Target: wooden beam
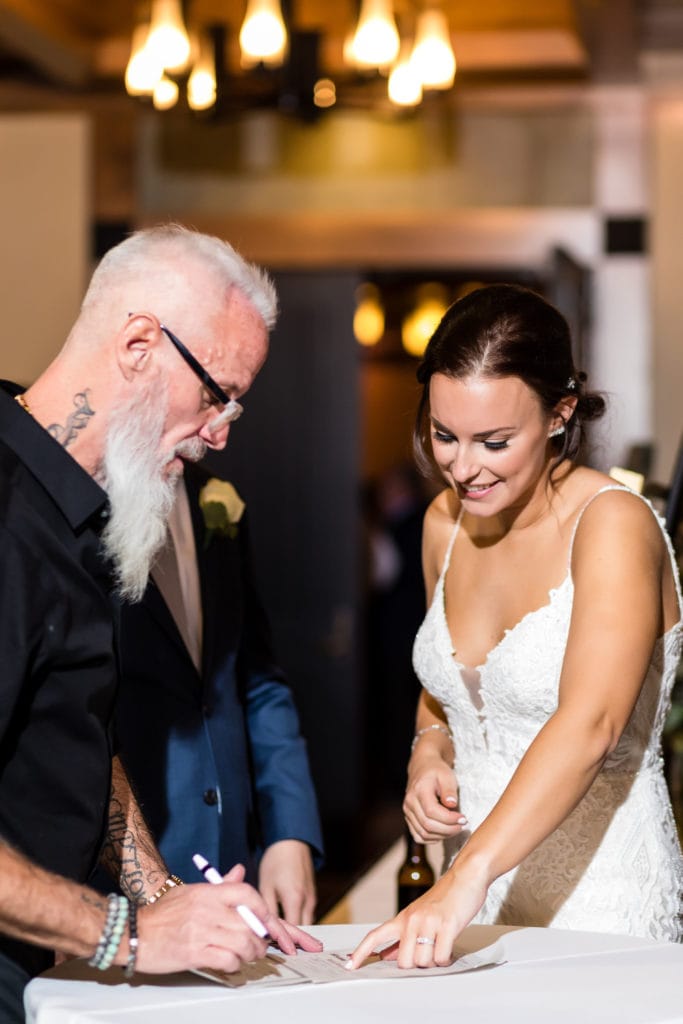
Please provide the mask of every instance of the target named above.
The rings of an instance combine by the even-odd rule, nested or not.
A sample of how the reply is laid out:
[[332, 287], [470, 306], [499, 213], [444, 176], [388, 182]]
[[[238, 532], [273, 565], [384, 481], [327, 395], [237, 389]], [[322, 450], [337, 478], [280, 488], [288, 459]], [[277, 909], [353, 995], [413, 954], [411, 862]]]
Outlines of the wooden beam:
[[0, 40], [5, 48], [27, 61], [54, 81], [71, 86], [78, 86], [86, 83], [91, 74], [92, 60], [87, 40], [61, 18], [56, 6], [48, 0], [3, 0], [0, 10]]

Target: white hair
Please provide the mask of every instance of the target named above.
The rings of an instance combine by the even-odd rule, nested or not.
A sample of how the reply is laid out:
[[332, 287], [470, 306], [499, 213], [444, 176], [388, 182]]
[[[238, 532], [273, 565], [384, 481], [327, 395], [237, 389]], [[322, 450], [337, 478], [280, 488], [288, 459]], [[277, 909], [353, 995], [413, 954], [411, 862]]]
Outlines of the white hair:
[[179, 287], [184, 283], [196, 297], [195, 283], [197, 270], [224, 293], [236, 287], [260, 315], [269, 330], [274, 324], [277, 314], [277, 297], [273, 283], [265, 271], [246, 260], [226, 241], [171, 223], [137, 231], [106, 253], [95, 270], [81, 307], [81, 316], [97, 315], [97, 310], [121, 303], [124, 296], [136, 301], [148, 290], [153, 301], [158, 301], [160, 296], [170, 302], [179, 302]]

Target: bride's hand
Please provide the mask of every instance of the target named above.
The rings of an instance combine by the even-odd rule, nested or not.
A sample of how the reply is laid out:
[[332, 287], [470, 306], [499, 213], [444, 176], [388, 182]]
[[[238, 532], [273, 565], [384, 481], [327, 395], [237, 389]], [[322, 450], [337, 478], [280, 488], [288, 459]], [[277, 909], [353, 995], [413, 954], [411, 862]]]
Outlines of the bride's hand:
[[416, 751], [411, 759], [408, 772], [408, 781], [403, 806], [406, 821], [414, 838], [423, 843], [432, 843], [458, 834], [467, 824], [467, 819], [459, 810], [457, 782], [452, 769], [439, 755]]
[[487, 885], [482, 874], [461, 878], [453, 868], [425, 894], [391, 920], [369, 932], [352, 953], [347, 965], [351, 969], [358, 968], [373, 951], [391, 942], [381, 953], [382, 959], [396, 959], [400, 968], [444, 966], [453, 961], [453, 945], [458, 936], [480, 909], [486, 897]]

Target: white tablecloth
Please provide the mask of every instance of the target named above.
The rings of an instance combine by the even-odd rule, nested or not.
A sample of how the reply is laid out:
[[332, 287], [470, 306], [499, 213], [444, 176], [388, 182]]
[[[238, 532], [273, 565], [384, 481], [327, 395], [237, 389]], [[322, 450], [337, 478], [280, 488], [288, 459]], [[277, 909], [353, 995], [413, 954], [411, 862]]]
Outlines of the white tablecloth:
[[[354, 981], [263, 990], [230, 990], [188, 974], [164, 978], [144, 976], [130, 985], [123, 981], [121, 969], [98, 973], [79, 960], [62, 965], [29, 983], [25, 998], [28, 1024], [217, 1024], [238, 1021], [261, 1024], [283, 1021], [304, 1024], [368, 1024], [383, 1020], [395, 1024], [431, 1024], [435, 1022], [530, 1024], [569, 1022], [611, 1024], [671, 1024], [683, 1021], [683, 947], [631, 938], [547, 929], [470, 926], [459, 941], [476, 950], [498, 941], [507, 963], [466, 974], [412, 979]], [[331, 949], [349, 951], [368, 929], [366, 925], [327, 925], [310, 929]]]

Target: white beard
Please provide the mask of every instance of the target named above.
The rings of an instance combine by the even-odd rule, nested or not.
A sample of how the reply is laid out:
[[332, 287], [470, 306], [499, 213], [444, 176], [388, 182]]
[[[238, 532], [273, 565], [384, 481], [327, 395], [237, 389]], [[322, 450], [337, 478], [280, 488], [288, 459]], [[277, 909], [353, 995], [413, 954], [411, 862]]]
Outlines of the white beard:
[[205, 454], [206, 446], [200, 438], [194, 437], [178, 444], [170, 454], [160, 455], [159, 449], [164, 430], [168, 406], [167, 390], [160, 380], [145, 392], [134, 396], [127, 405], [114, 411], [111, 416], [106, 439], [104, 456], [98, 480], [109, 496], [110, 516], [102, 535], [103, 550], [113, 564], [118, 594], [130, 602], [139, 601], [143, 596], [154, 560], [166, 540], [167, 521], [173, 506], [181, 472], [170, 473], [164, 468], [178, 455], [197, 462]]

